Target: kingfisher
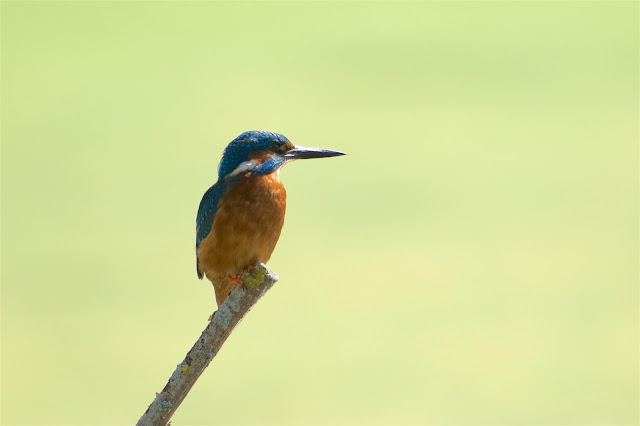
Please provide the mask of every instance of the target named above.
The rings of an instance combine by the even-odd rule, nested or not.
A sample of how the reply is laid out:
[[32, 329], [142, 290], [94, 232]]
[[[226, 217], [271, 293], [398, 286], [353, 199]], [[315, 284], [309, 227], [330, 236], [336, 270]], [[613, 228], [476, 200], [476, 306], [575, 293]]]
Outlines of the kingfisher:
[[265, 263], [269, 260], [280, 236], [284, 221], [286, 205], [286, 192], [280, 177], [280, 170], [285, 164], [294, 160], [340, 156], [346, 153], [325, 149], [293, 145], [284, 135], [265, 131], [247, 131], [231, 141], [224, 150], [218, 169], [218, 181], [206, 191], [199, 205], [196, 221], [196, 266], [198, 278], [206, 277], [213, 285], [218, 306], [223, 303], [234, 286], [243, 284], [239, 277], [245, 270], [249, 270], [258, 261]]

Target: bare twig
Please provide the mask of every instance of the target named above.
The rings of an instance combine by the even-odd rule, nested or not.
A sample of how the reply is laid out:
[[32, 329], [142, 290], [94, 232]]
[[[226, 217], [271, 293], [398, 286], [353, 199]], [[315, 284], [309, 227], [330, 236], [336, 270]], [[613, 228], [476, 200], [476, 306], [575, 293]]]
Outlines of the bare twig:
[[258, 262], [251, 271], [240, 276], [245, 286], [234, 289], [226, 300], [212, 316], [209, 323], [197, 341], [173, 373], [163, 390], [159, 393], [138, 422], [137, 426], [149, 425], [158, 426], [167, 424], [198, 378], [216, 355], [237, 324], [241, 321], [244, 316], [256, 303], [278, 280], [278, 276], [267, 268], [263, 263]]

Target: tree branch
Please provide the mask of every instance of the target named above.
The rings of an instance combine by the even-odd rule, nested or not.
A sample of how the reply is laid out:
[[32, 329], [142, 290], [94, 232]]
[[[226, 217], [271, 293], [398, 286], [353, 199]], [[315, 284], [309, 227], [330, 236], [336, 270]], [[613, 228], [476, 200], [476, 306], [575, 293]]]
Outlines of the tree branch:
[[244, 283], [243, 287], [235, 288], [226, 300], [210, 318], [210, 322], [184, 359], [176, 368], [163, 390], [159, 393], [138, 422], [136, 426], [163, 426], [167, 424], [194, 384], [218, 352], [235, 327], [256, 303], [278, 280], [278, 276], [259, 261], [250, 272], [246, 272], [240, 277]]

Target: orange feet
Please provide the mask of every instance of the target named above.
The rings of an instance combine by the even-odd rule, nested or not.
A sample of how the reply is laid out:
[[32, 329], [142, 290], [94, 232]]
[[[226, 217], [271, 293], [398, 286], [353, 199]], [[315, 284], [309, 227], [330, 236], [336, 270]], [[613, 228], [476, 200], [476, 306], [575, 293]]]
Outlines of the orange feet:
[[237, 277], [233, 277], [230, 275], [227, 276], [227, 277], [230, 282], [231, 283], [241, 287], [243, 285], [243, 281], [239, 278]]
[[254, 265], [249, 264], [251, 265], [248, 265], [244, 268], [243, 273], [239, 274], [236, 276], [227, 275], [227, 277], [230, 283], [234, 284], [241, 287], [244, 283], [242, 279], [240, 279], [240, 276], [244, 275], [246, 273], [250, 273], [254, 269]]

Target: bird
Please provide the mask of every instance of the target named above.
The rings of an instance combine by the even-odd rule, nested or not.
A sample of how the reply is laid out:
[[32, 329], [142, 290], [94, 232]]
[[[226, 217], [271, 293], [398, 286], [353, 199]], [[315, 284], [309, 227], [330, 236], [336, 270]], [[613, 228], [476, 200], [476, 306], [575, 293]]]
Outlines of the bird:
[[243, 282], [239, 277], [245, 270], [249, 271], [259, 261], [265, 263], [270, 259], [281, 233], [284, 222], [286, 206], [286, 190], [280, 178], [280, 170], [286, 164], [295, 160], [341, 156], [346, 153], [327, 149], [293, 145], [285, 135], [266, 131], [247, 131], [232, 140], [225, 148], [219, 164], [217, 181], [204, 194], [199, 205], [196, 220], [196, 271], [199, 279], [207, 278], [213, 284], [217, 305], [221, 306], [235, 286], [242, 286]]

